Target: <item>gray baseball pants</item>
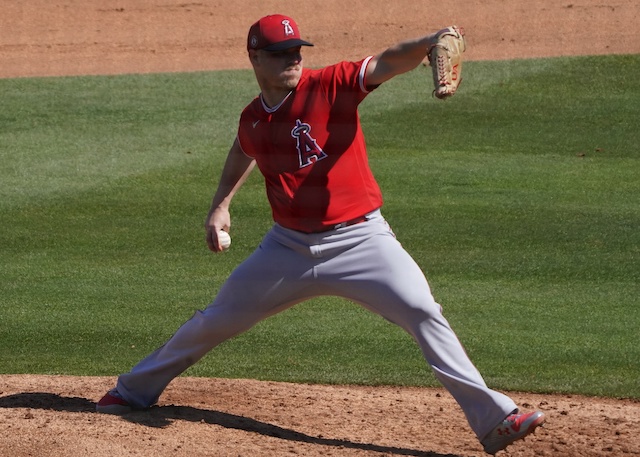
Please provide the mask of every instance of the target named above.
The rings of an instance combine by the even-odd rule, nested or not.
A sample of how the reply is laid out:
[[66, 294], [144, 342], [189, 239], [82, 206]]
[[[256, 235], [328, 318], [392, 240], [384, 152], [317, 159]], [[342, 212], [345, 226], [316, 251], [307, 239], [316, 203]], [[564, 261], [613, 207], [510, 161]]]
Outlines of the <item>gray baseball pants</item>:
[[366, 222], [317, 234], [305, 234], [276, 225], [267, 233], [258, 248], [232, 272], [212, 303], [181, 326], [168, 342], [140, 362], [128, 373], [120, 375], [117, 385], [119, 394], [134, 407], [145, 408], [153, 405], [170, 382], [219, 344], [249, 329], [260, 321], [305, 300], [322, 295], [334, 295], [350, 300], [400, 326], [414, 338], [437, 378], [459, 403], [473, 431], [481, 439], [518, 406], [508, 397], [487, 387], [481, 375], [469, 359], [459, 340], [442, 314], [440, 305], [435, 302], [423, 272], [401, 245], [378, 210], [370, 214]]

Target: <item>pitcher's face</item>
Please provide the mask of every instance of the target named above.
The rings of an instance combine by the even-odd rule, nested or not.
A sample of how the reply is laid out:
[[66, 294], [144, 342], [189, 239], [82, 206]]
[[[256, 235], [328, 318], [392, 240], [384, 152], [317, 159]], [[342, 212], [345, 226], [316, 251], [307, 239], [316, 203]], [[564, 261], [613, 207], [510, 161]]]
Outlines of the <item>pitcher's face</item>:
[[257, 78], [262, 90], [269, 89], [293, 90], [297, 85], [302, 74], [302, 62], [301, 47], [299, 46], [285, 50], [276, 52], [271, 52], [262, 50], [254, 51], [250, 51], [250, 58]]

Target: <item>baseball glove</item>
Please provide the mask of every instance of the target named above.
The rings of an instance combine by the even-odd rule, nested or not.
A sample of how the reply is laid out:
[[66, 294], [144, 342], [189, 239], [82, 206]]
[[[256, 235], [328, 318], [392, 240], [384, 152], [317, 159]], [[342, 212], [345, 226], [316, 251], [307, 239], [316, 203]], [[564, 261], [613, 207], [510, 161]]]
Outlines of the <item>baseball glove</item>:
[[436, 35], [436, 43], [429, 48], [427, 55], [432, 71], [435, 88], [433, 95], [440, 99], [444, 99], [454, 95], [461, 81], [462, 59], [462, 54], [466, 48], [463, 29], [454, 25], [441, 30]]

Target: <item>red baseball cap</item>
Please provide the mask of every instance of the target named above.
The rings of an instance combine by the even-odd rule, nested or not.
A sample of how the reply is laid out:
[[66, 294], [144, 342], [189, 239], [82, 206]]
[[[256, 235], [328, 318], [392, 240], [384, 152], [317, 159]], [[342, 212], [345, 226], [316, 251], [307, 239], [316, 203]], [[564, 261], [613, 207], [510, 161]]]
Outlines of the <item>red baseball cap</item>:
[[263, 17], [251, 26], [248, 36], [247, 49], [274, 51], [282, 51], [293, 47], [302, 46], [314, 46], [309, 42], [305, 41], [300, 38], [300, 33], [297, 24], [292, 18], [282, 15], [277, 14]]

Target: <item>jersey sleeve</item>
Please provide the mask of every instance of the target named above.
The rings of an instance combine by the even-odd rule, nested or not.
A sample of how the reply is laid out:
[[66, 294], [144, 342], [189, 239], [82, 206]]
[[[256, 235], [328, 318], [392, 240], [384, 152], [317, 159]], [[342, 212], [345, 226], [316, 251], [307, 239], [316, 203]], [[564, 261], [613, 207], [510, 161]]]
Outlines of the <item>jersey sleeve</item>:
[[365, 87], [365, 77], [366, 69], [372, 57], [371, 56], [360, 61], [354, 62], [349, 62], [345, 61], [325, 68], [322, 71], [321, 82], [330, 104], [339, 106], [344, 105], [357, 105], [376, 87]]

